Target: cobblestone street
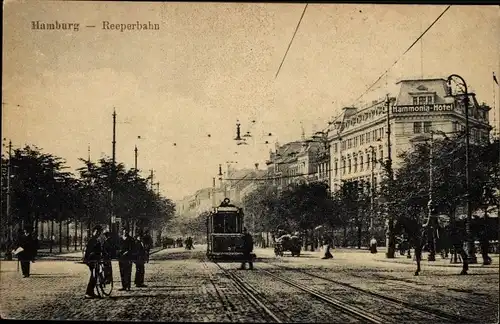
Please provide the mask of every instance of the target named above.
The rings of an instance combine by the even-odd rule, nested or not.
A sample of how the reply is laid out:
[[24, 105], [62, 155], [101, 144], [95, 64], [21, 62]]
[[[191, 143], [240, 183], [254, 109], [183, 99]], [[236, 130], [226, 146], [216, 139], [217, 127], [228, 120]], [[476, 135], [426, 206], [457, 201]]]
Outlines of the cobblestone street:
[[[87, 267], [77, 261], [78, 253], [59, 256], [57, 260], [41, 259], [32, 264], [31, 278], [22, 278], [15, 261], [1, 261], [1, 313], [3, 318], [56, 320], [60, 319], [157, 321], [178, 322], [192, 321], [197, 322], [331, 322], [335, 323], [364, 322], [352, 314], [333, 306], [303, 290], [280, 281], [278, 277], [287, 279], [325, 296], [339, 300], [370, 314], [384, 322], [421, 321], [448, 322], [493, 323], [498, 321], [498, 255], [493, 255], [493, 264], [489, 266], [473, 265], [468, 276], [458, 276], [459, 268], [440, 260], [430, 267], [424, 260], [422, 275], [413, 277], [414, 264], [402, 257], [387, 261], [381, 253], [373, 255], [366, 251], [346, 250], [333, 250], [334, 259], [322, 261], [320, 252], [306, 252], [300, 257], [285, 256], [275, 259], [272, 249], [256, 249], [258, 258], [254, 271], [237, 271], [239, 264], [204, 262], [204, 246], [197, 246], [193, 252], [177, 248], [159, 251], [151, 256], [151, 262], [146, 265], [146, 288], [134, 288], [129, 292], [118, 291], [120, 284], [118, 264], [113, 262], [114, 289], [110, 298], [87, 300], [83, 298], [88, 278]], [[240, 279], [255, 298], [251, 298], [237, 285], [233, 275]]]

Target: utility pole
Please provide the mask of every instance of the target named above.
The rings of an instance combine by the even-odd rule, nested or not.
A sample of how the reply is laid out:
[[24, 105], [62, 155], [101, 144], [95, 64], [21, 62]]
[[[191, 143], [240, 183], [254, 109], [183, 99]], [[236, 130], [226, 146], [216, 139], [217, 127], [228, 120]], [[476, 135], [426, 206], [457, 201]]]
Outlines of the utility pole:
[[112, 165], [111, 188], [110, 189], [111, 193], [111, 206], [110, 221], [109, 225], [112, 236], [115, 234], [114, 227], [115, 220], [114, 199], [114, 190], [116, 178], [115, 161], [116, 163], [116, 112], [114, 108], [113, 113], [113, 134], [112, 145]]
[[371, 181], [370, 190], [371, 188], [370, 197], [370, 207], [371, 211], [370, 224], [370, 233], [373, 237], [373, 228], [374, 208], [375, 187], [374, 168], [375, 159], [374, 158], [375, 150], [374, 146], [370, 145], [371, 153], [370, 152], [371, 166]]
[[150, 187], [153, 192], [154, 190], [154, 171], [152, 168], [150, 171], [151, 183]]
[[9, 139], [8, 153], [8, 157], [9, 157], [8, 161], [7, 170], [7, 186], [6, 209], [6, 218], [8, 222], [9, 240], [9, 245], [6, 252], [6, 260], [12, 260], [12, 256], [11, 249], [12, 251], [13, 231], [13, 218], [10, 211], [11, 203], [11, 168], [12, 164], [11, 160], [12, 156], [12, 143]]
[[435, 261], [436, 246], [435, 225], [434, 217], [433, 213], [434, 209], [433, 202], [433, 153], [434, 147], [433, 149], [434, 143], [433, 132], [431, 132], [430, 145], [429, 170], [429, 190], [428, 213], [428, 219], [426, 224], [424, 224], [424, 227], [430, 225], [430, 228], [428, 229], [429, 237], [429, 247], [428, 261]]
[[213, 177], [212, 188], [212, 207], [216, 207], [216, 200], [215, 196], [216, 188], [216, 179], [217, 178]]
[[465, 180], [466, 201], [467, 219], [466, 217], [465, 227], [467, 238], [467, 245], [468, 263], [473, 264], [477, 263], [477, 260], [475, 252], [474, 240], [472, 234], [471, 228], [472, 216], [472, 211], [470, 201], [470, 137], [469, 114], [469, 96], [466, 82], [460, 75], [453, 74], [448, 77], [448, 84], [451, 85], [452, 78], [458, 78], [462, 82], [463, 88], [463, 98], [465, 114], [465, 124], [466, 134], [465, 138], [466, 142], [465, 152], [466, 182]]
[[136, 144], [134, 151], [134, 167], [137, 174], [138, 168], [138, 149]]
[[[395, 258], [395, 249], [394, 226], [394, 222], [391, 205], [389, 201], [387, 201], [387, 214], [388, 218], [387, 239], [387, 247], [386, 258]], [[390, 111], [390, 102], [389, 95], [386, 95], [387, 117], [387, 142], [388, 150], [387, 169], [389, 180], [390, 187], [389, 190], [392, 190], [393, 174], [392, 166], [391, 143], [391, 134]]]

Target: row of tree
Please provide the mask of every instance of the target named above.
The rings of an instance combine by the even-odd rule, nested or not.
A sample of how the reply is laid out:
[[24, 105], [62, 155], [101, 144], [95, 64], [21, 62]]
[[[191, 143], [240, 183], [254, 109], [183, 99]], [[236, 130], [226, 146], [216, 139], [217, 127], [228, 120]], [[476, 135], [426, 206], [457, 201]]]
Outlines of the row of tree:
[[[2, 156], [2, 239], [5, 240], [9, 235], [9, 227], [15, 230], [31, 224], [36, 232], [39, 222], [58, 222], [62, 234], [62, 223], [71, 223], [84, 225], [88, 231], [95, 224], [108, 225], [113, 207], [115, 216], [121, 218], [123, 224], [128, 227], [135, 225], [140, 228], [162, 229], [174, 213], [175, 207], [172, 201], [155, 193], [147, 178], [141, 177], [136, 169], [126, 169], [122, 163], [115, 163], [114, 168], [111, 158], [102, 158], [96, 162], [80, 159], [83, 165], [73, 173], [69, 172], [65, 162], [62, 158], [43, 152], [38, 147], [27, 146], [23, 148], [15, 149], [10, 157]], [[7, 197], [9, 193], [10, 211], [7, 218]], [[10, 184], [6, 181], [10, 169]], [[113, 188], [113, 199], [111, 199], [111, 188]]]
[[[422, 227], [427, 221], [429, 213], [428, 208], [430, 193], [432, 197], [431, 206], [433, 216], [445, 215], [452, 228], [464, 223], [454, 221], [458, 210], [464, 210], [467, 193], [465, 186], [465, 146], [463, 134], [458, 134], [452, 138], [444, 137], [415, 143], [413, 149], [398, 156], [401, 162], [394, 172], [394, 180], [387, 176], [390, 170], [386, 161], [379, 161], [386, 171], [380, 184], [373, 193], [368, 182], [344, 181], [339, 189], [331, 194], [327, 185], [323, 183], [299, 181], [280, 192], [270, 184], [264, 184], [244, 198], [243, 205], [246, 214], [255, 216], [256, 232], [275, 232], [278, 227], [290, 231], [299, 231], [304, 233], [306, 239], [312, 243], [316, 241], [315, 234], [321, 232], [318, 228], [326, 229], [330, 235], [337, 235], [337, 244], [360, 246], [367, 243], [372, 235], [382, 241], [385, 237], [388, 216], [393, 219], [392, 237], [402, 234], [413, 237], [421, 234]], [[476, 215], [478, 211], [487, 216], [488, 208], [499, 205], [500, 178], [499, 165], [499, 140], [495, 138], [492, 142], [479, 145], [470, 144], [469, 164], [471, 181], [468, 189], [471, 207]], [[430, 170], [432, 166], [432, 185], [430, 185]]]

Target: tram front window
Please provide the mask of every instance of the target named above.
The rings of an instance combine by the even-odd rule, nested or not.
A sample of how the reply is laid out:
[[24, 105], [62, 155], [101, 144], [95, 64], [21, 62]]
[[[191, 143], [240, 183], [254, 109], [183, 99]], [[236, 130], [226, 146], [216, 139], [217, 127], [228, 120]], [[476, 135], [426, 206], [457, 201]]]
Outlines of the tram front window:
[[237, 233], [238, 231], [238, 216], [233, 213], [218, 213], [214, 218], [214, 233]]
[[224, 215], [218, 214], [220, 215], [215, 215], [214, 220], [214, 233], [224, 233]]
[[236, 219], [235, 215], [226, 215], [225, 220], [225, 233], [235, 233], [236, 231]]

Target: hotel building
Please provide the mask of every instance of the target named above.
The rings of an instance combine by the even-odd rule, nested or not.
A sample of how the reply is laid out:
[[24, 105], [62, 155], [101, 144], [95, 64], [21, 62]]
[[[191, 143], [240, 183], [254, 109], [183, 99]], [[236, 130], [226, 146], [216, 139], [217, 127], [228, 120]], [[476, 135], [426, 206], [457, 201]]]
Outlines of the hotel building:
[[[366, 181], [378, 185], [384, 172], [380, 160], [388, 160], [388, 125], [390, 125], [391, 156], [393, 168], [397, 168], [401, 161], [398, 159], [399, 153], [411, 149], [412, 142], [416, 137], [436, 131], [440, 131], [448, 135], [461, 131], [465, 129], [465, 108], [463, 102], [463, 95], [451, 95], [446, 79], [423, 79], [419, 80], [403, 80], [398, 82], [399, 92], [395, 98], [390, 96], [374, 102], [364, 108], [346, 107], [330, 124], [328, 130], [328, 139], [330, 143], [330, 185], [333, 190], [338, 190], [342, 181]], [[474, 93], [469, 93], [469, 112], [470, 138], [471, 143], [483, 141], [488, 141], [491, 128], [488, 118], [489, 107], [484, 104], [478, 104]]]

